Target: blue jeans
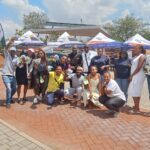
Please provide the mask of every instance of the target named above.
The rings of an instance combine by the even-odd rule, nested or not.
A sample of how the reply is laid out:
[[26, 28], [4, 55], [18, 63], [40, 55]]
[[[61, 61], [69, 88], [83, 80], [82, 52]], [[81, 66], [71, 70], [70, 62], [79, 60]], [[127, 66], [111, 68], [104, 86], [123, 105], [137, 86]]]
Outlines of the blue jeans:
[[12, 100], [12, 98], [15, 93], [17, 88], [15, 87], [17, 87], [16, 80], [14, 76], [10, 76], [4, 75], [6, 76], [2, 76], [2, 78], [6, 88], [6, 104], [10, 104]]
[[127, 92], [128, 92], [129, 80], [127, 79], [122, 79], [116, 78], [116, 82], [117, 82], [121, 90], [124, 92], [126, 99], [127, 101], [128, 97]]
[[149, 93], [149, 100], [150, 98], [150, 75], [145, 76], [147, 77], [147, 81]]

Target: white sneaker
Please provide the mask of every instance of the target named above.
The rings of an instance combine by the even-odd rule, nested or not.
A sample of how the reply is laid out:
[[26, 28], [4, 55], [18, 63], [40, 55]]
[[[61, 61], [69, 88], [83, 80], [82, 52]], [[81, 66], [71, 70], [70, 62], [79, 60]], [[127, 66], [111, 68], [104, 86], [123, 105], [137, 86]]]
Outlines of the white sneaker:
[[37, 95], [36, 98], [41, 101], [42, 101], [42, 97]]
[[37, 104], [38, 103], [38, 99], [35, 97], [33, 101], [34, 104]]

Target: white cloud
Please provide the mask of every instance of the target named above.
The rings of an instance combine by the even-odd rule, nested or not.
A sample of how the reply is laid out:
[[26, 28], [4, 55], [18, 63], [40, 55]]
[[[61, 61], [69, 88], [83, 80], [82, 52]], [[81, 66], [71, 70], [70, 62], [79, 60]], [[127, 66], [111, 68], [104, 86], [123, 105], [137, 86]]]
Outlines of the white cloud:
[[[8, 16], [4, 18], [6, 19], [0, 19], [1, 24], [2, 23], [5, 33], [6, 37], [12, 36], [15, 32], [16, 29], [18, 29], [22, 28], [23, 20], [23, 15], [33, 11], [39, 12], [43, 12], [43, 10], [41, 10], [38, 6], [34, 6], [30, 4], [28, 0], [0, 0], [0, 4], [6, 5], [7, 6], [9, 11], [10, 11], [14, 14], [14, 18], [9, 19], [11, 18]], [[16, 22], [12, 20], [15, 18]]]
[[56, 1], [50, 0], [43, 0], [43, 4], [44, 4], [46, 8], [47, 6], [48, 14], [51, 20], [57, 21], [70, 22], [80, 22], [81, 17], [83, 19], [83, 23], [100, 24], [105, 20], [111, 15], [117, 11], [117, 7], [116, 7], [118, 3], [117, 3], [113, 0], [73, 0], [54, 0]]
[[1, 0], [0, 3], [6, 5], [8, 7], [10, 7], [8, 8], [14, 12], [17, 12], [18, 16], [15, 16], [19, 18], [18, 19], [22, 20], [24, 14], [29, 14], [27, 13], [35, 11], [37, 12], [41, 12], [44, 10], [41, 10], [38, 6], [34, 6], [30, 4], [28, 0]]
[[125, 9], [122, 13], [122, 17], [126, 17], [126, 16], [131, 14], [129, 9]]
[[21, 29], [22, 27], [18, 24], [11, 20], [0, 20], [1, 23], [3, 27], [5, 34], [6, 38], [14, 35], [15, 34], [15, 30], [17, 29]]

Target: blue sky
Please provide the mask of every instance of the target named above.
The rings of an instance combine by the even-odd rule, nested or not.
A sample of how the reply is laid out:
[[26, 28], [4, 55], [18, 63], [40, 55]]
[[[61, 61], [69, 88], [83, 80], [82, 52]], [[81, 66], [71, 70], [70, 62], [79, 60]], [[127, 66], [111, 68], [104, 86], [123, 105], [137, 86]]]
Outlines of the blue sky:
[[21, 29], [23, 26], [23, 14], [28, 14], [29, 12], [36, 11], [41, 11], [46, 13], [51, 21], [69, 22], [78, 23], [79, 23], [81, 18], [82, 18], [84, 23], [96, 24], [101, 25], [107, 22], [111, 22], [115, 19], [126, 16], [128, 14], [133, 14], [137, 17], [142, 18], [146, 22], [150, 23], [150, 0], [92, 0], [39, 0], [0, 0], [0, 24], [1, 22], [4, 28], [5, 32], [7, 36], [14, 34], [16, 28], [17, 29]]

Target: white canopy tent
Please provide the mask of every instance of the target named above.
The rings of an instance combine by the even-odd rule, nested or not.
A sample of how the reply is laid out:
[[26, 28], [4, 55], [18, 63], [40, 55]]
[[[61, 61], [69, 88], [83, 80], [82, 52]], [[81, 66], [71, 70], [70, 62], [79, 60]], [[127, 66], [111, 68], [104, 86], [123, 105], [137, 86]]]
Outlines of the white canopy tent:
[[99, 33], [92, 39], [87, 43], [89, 47], [94, 48], [121, 48], [122, 46], [122, 42], [117, 41], [110, 38], [109, 38], [100, 32], [101, 33]]
[[69, 48], [73, 46], [74, 45], [80, 46], [84, 44], [83, 43], [78, 41], [77, 40], [77, 39], [70, 35], [66, 32], [64, 32], [57, 40], [57, 42], [49, 42], [46, 44], [54, 48]]
[[128, 48], [132, 48], [133, 45], [140, 45], [144, 47], [146, 49], [150, 49], [150, 41], [149, 41], [143, 37], [139, 34], [136, 34], [136, 35], [130, 38], [125, 42], [124, 41], [124, 46]]
[[39, 39], [38, 38], [33, 32], [29, 31], [27, 31], [27, 32], [23, 34], [19, 39], [18, 37], [18, 40], [14, 42], [14, 45], [17, 46], [42, 46], [46, 44]]

